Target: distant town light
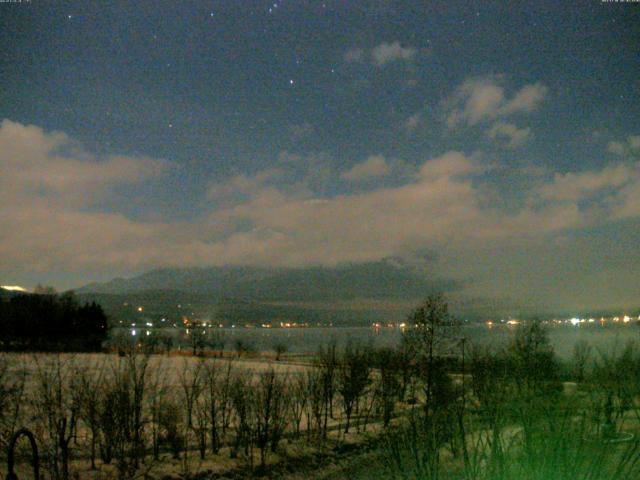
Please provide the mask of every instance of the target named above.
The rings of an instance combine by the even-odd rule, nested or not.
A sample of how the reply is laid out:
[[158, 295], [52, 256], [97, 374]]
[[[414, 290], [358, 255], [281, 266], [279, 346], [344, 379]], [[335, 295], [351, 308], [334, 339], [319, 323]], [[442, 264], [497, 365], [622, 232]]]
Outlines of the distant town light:
[[5, 289], [3, 290], [11, 291], [26, 292], [28, 291], [24, 288], [20, 286], [14, 285], [2, 285], [0, 288]]

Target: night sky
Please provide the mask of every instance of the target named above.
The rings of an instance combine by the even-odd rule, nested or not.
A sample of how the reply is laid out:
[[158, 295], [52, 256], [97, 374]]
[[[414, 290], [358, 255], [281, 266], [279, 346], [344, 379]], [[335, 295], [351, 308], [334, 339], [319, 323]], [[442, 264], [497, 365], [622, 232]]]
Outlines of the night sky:
[[425, 265], [439, 277], [455, 279], [469, 296], [510, 298], [526, 304], [599, 307], [640, 305], [640, 3], [607, 3], [599, 1], [541, 2], [246, 1], [24, 1], [0, 4], [0, 283], [33, 287], [37, 282], [67, 288], [162, 266], [248, 265], [287, 266], [332, 265], [397, 257]]

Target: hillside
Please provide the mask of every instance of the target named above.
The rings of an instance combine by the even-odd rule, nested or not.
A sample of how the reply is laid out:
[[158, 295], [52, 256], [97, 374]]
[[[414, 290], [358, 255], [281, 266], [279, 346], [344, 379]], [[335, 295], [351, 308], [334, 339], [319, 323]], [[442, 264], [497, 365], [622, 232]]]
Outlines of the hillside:
[[108, 282], [90, 284], [76, 290], [77, 293], [112, 294], [130, 294], [151, 291], [181, 292], [209, 297], [212, 302], [224, 299], [247, 299], [256, 301], [341, 301], [361, 298], [374, 299], [417, 299], [436, 291], [453, 291], [456, 287], [454, 282], [440, 279], [428, 273], [395, 261], [385, 261], [343, 265], [335, 267], [281, 268], [247, 267], [167, 268], [153, 270], [129, 279], [118, 278]]

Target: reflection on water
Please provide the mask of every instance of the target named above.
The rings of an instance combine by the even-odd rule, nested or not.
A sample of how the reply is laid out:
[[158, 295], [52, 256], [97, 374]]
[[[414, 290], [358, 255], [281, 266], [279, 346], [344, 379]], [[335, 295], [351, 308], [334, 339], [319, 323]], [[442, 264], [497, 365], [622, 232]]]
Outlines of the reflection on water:
[[[233, 350], [236, 341], [241, 340], [252, 345], [258, 350], [266, 351], [271, 349], [277, 344], [285, 344], [290, 353], [313, 353], [321, 346], [333, 340], [340, 346], [346, 344], [349, 340], [380, 347], [397, 345], [402, 335], [399, 328], [346, 327], [324, 328], [308, 327], [306, 328], [257, 328], [249, 329], [227, 328], [215, 330], [224, 334], [226, 349]], [[629, 324], [611, 324], [607, 325], [593, 324], [576, 326], [568, 325], [552, 325], [548, 327], [550, 340], [557, 354], [562, 358], [569, 358], [577, 341], [585, 340], [597, 351], [606, 352], [622, 348], [628, 340], [640, 340], [640, 325], [634, 322]], [[466, 337], [471, 344], [500, 346], [509, 341], [515, 331], [515, 327], [502, 324], [495, 324], [490, 327], [483, 324], [465, 325], [460, 330], [460, 336]]]

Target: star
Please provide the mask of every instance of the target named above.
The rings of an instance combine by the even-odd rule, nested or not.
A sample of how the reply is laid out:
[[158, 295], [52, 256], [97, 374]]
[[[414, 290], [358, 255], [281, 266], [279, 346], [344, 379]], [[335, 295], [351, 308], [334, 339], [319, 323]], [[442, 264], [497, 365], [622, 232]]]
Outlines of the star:
[[293, 79], [290, 79], [289, 82], [290, 85], [294, 85], [294, 83], [295, 83]]
[[168, 126], [169, 128], [173, 128], [173, 124], [171, 123], [169, 123]]

